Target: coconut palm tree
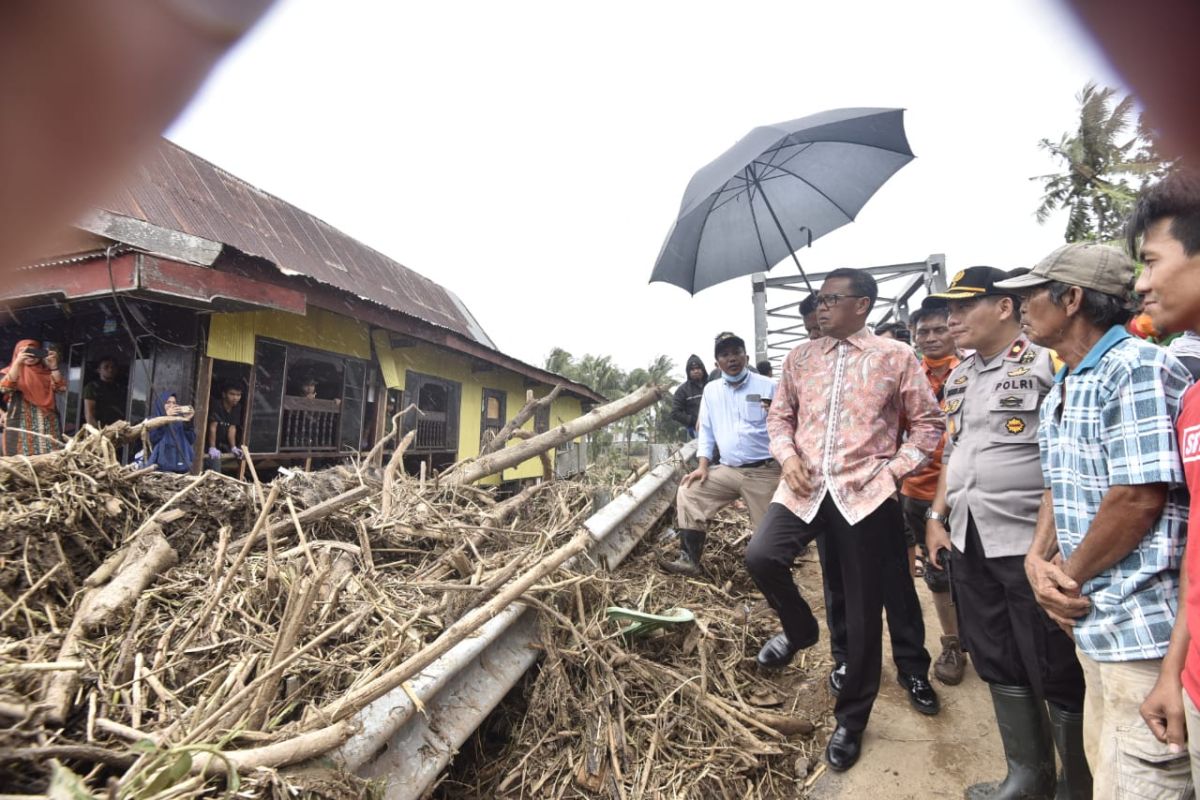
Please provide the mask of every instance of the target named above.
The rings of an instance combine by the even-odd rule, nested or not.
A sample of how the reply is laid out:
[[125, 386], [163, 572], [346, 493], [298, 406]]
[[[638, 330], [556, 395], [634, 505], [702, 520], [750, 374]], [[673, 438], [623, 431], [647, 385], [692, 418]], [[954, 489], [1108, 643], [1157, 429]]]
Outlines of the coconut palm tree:
[[570, 353], [559, 347], [554, 347], [545, 360], [544, 367], [547, 371], [567, 377], [570, 377], [570, 372], [574, 366], [574, 358]]
[[1063, 134], [1057, 142], [1043, 138], [1038, 145], [1060, 164], [1062, 171], [1032, 178], [1042, 182], [1044, 190], [1042, 201], [1035, 213], [1038, 222], [1044, 224], [1055, 211], [1066, 210], [1068, 215], [1064, 236], [1067, 242], [1091, 240], [1111, 241], [1121, 238], [1124, 224], [1139, 189], [1153, 176], [1162, 174], [1167, 166], [1157, 158], [1152, 145], [1143, 137], [1146, 131], [1136, 111], [1132, 97], [1119, 97], [1116, 90], [1089, 82], [1076, 97], [1080, 110], [1079, 126], [1075, 132]]

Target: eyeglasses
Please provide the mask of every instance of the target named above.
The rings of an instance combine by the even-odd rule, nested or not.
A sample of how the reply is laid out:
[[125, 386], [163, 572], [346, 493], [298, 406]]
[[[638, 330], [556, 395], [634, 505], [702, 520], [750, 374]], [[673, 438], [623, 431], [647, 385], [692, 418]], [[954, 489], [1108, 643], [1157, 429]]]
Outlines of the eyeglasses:
[[818, 307], [830, 308], [836, 306], [842, 300], [848, 298], [862, 298], [867, 296], [862, 295], [833, 293], [831, 294], [818, 294], [815, 298]]

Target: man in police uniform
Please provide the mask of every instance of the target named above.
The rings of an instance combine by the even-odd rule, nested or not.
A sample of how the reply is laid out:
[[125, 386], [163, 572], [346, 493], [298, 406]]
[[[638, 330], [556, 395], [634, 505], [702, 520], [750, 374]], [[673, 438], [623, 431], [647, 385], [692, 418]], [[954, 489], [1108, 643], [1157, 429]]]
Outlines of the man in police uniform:
[[[944, 398], [948, 437], [938, 489], [927, 516], [926, 541], [934, 570], [941, 550], [952, 550], [950, 561], [964, 647], [970, 654], [980, 677], [989, 684], [1009, 770], [1000, 784], [979, 784], [968, 789], [968, 797], [1049, 797], [1055, 794], [1055, 744], [1063, 765], [1056, 796], [1060, 798], [1091, 798], [1091, 775], [1083, 754], [1082, 729], [1084, 681], [1071, 638], [1047, 616], [1037, 603], [1025, 573], [1024, 558], [1032, 541], [1044, 487], [1037, 436], [1040, 402], [1053, 385], [1053, 354], [1021, 336], [1019, 299], [994, 285], [1011, 275], [993, 267], [973, 267], [958, 273], [947, 291], [929, 296], [925, 303], [948, 303], [949, 327], [959, 348], [975, 350], [946, 379]], [[1050, 727], [1046, 725], [1043, 701], [1049, 709]]]

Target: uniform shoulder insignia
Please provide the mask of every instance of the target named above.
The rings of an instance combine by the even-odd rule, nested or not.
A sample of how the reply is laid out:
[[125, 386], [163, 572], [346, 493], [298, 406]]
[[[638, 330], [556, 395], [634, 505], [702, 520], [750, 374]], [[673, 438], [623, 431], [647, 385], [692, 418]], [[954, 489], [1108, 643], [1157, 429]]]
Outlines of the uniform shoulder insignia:
[[1031, 367], [1022, 366], [1009, 371], [1006, 373], [1008, 377], [1019, 377], [1027, 374], [1031, 372]]
[[1023, 432], [1026, 428], [1026, 424], [1024, 420], [1019, 417], [1014, 416], [1005, 422], [1005, 428], [1009, 434], [1017, 435]]
[[958, 410], [962, 403], [962, 398], [955, 398], [947, 401], [945, 404], [944, 413], [949, 414], [953, 414]]
[[960, 385], [964, 384], [969, 380], [968, 376], [964, 374], [958, 378], [953, 381], [953, 385]]
[[1012, 361], [1017, 361], [1021, 360], [1023, 356], [1027, 355], [1031, 348], [1028, 340], [1023, 337], [1018, 337], [1013, 343], [1005, 355], [1005, 360]]

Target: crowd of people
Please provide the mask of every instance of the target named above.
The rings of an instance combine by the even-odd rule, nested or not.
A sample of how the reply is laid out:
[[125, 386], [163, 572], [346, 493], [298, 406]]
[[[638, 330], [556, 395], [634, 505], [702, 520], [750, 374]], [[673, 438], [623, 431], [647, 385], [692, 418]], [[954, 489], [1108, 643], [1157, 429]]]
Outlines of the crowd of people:
[[[1200, 776], [1200, 640], [1192, 642], [1189, 625], [1200, 613], [1200, 554], [1188, 551], [1189, 489], [1200, 488], [1200, 395], [1190, 389], [1200, 362], [1200, 281], [1187, 270], [1200, 268], [1200, 178], [1178, 171], [1142, 194], [1130, 222], [1126, 249], [1088, 242], [1063, 245], [1028, 270], [976, 266], [957, 273], [945, 291], [931, 293], [905, 325], [867, 326], [879, 292], [865, 271], [837, 269], [799, 306], [809, 338], [784, 357], [777, 380], [750, 370], [743, 339], [723, 332], [714, 347], [718, 376], [708, 381], [700, 358], [688, 359], [688, 381], [676, 391], [674, 417], [697, 437], [699, 466], [683, 478], [677, 496], [678, 557], [661, 565], [674, 574], [702, 575], [706, 524], [725, 504], [744, 501], [755, 529], [745, 549], [745, 567], [779, 620], [780, 632], [763, 644], [756, 660], [763, 669], [780, 669], [821, 640], [820, 624], [791, 576], [795, 558], [814, 540], [821, 560], [836, 725], [824, 752], [829, 768], [846, 771], [856, 763], [882, 674], [882, 617], [886, 613], [897, 677], [917, 712], [937, 715], [941, 705], [928, 673], [949, 687], [961, 682], [968, 659], [990, 690], [1007, 773], [997, 781], [964, 788], [970, 798], [1191, 797]], [[914, 577], [926, 582], [941, 630], [941, 654], [930, 658]], [[1150, 316], [1152, 338], [1130, 333], [1137, 313]]]
[[[63, 427], [59, 397], [68, 390], [55, 346], [33, 339], [21, 339], [15, 346], [8, 366], [0, 370], [0, 456], [30, 456], [46, 454], [63, 447]], [[131, 453], [131, 461], [139, 467], [153, 466], [163, 472], [186, 473], [191, 471], [195, 455], [194, 409], [179, 402], [179, 393], [173, 389], [159, 391], [152, 401], [149, 418], [173, 417], [178, 419], [152, 428], [147, 433], [149, 448]], [[228, 382], [210, 405], [204, 432], [204, 463], [207, 469], [221, 470], [221, 458], [242, 459], [242, 387]], [[116, 358], [102, 355], [96, 362], [94, 379], [84, 384], [81, 394], [83, 420], [88, 425], [100, 429], [126, 419], [128, 387], [117, 380], [118, 366]], [[315, 393], [315, 380], [310, 382]]]

